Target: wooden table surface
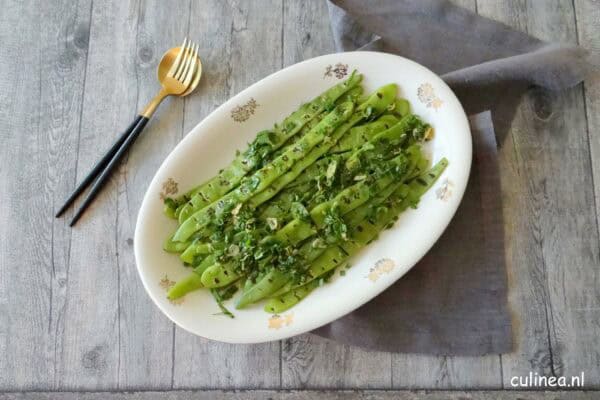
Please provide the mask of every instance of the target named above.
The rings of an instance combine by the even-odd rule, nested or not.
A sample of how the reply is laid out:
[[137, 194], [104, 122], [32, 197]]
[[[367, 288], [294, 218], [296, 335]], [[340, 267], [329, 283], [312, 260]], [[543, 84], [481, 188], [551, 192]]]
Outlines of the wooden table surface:
[[[102, 391], [194, 389], [491, 389], [510, 388], [510, 378], [532, 372], [548, 376], [572, 376], [585, 372], [585, 389], [600, 388], [600, 294], [598, 204], [600, 193], [600, 74], [572, 89], [558, 93], [533, 88], [524, 96], [511, 129], [499, 150], [510, 288], [509, 301], [514, 318], [514, 351], [508, 354], [469, 358], [369, 352], [307, 335], [262, 345], [231, 345], [203, 340], [176, 327], [149, 301], [136, 272], [132, 243], [137, 213], [148, 183], [164, 158], [191, 128], [228, 98], [258, 80], [292, 63], [334, 51], [325, 2], [318, 0], [305, 1], [275, 0], [231, 1], [95, 0], [0, 0], [0, 34], [0, 391]], [[190, 98], [167, 100], [134, 147], [126, 161], [74, 230], [68, 227], [69, 218], [52, 217], [62, 202], [157, 88], [154, 69], [163, 52], [186, 36], [198, 41], [205, 70], [199, 90]], [[590, 50], [595, 61], [600, 62], [600, 2], [592, 0], [462, 0], [461, 5], [545, 40], [579, 44]]]

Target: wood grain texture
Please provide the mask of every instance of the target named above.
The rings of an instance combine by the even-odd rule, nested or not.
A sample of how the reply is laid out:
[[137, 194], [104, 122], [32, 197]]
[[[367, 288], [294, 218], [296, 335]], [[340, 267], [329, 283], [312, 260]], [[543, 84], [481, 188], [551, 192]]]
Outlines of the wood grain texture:
[[[118, 254], [119, 286], [119, 366], [117, 387], [131, 389], [160, 389], [171, 388], [173, 365], [173, 338], [174, 326], [148, 298], [137, 273], [133, 251], [133, 238], [137, 214], [148, 185], [160, 165], [174, 146], [179, 142], [183, 129], [182, 124], [184, 103], [181, 99], [173, 98], [164, 102], [132, 149], [118, 176], [115, 241]], [[141, 110], [159, 89], [155, 71], [163, 53], [183, 40], [188, 33], [190, 20], [190, 1], [167, 2], [156, 0], [149, 0], [139, 4], [134, 52], [128, 55], [134, 62], [134, 82], [138, 90], [136, 110]]]
[[[600, 137], [600, 69], [595, 69], [587, 78], [583, 85], [588, 137], [590, 148], [590, 158], [593, 176], [595, 195], [595, 204], [597, 220], [597, 228], [600, 221]], [[596, 0], [583, 0], [574, 2], [576, 17], [576, 24], [579, 44], [590, 52], [590, 60], [600, 68], [600, 31], [599, 27], [600, 15], [600, 2]], [[586, 319], [591, 323], [598, 320], [598, 312], [597, 305], [588, 304], [573, 311], [580, 314], [583, 323]], [[598, 274], [594, 277], [596, 287], [600, 286], [600, 278]], [[598, 327], [592, 327], [593, 331], [598, 332]], [[600, 365], [600, 360], [595, 361]]]
[[[584, 88], [586, 111], [586, 119], [588, 131], [588, 138], [590, 143], [591, 161], [593, 172], [597, 214], [600, 214], [600, 188], [596, 183], [600, 182], [600, 166], [598, 154], [600, 156], [600, 135], [596, 134], [600, 131], [600, 71], [596, 70], [591, 73], [583, 84]], [[600, 19], [600, 2], [597, 0], [578, 0], [574, 2], [576, 17], [576, 24], [579, 44], [589, 51], [590, 59], [595, 65], [600, 66], [600, 29], [598, 29], [598, 22]]]
[[[595, 70], [589, 74], [583, 85], [583, 89], [586, 118], [587, 137], [590, 148], [590, 160], [595, 198], [596, 222], [596, 232], [600, 223], [600, 134], [600, 73], [600, 69]], [[591, 342], [593, 350], [592, 359], [586, 357], [587, 362], [593, 362], [599, 369], [600, 363], [600, 357], [597, 351], [600, 347], [599, 339], [600, 333], [599, 321], [600, 317], [599, 297], [600, 275], [596, 264], [596, 268], [590, 268], [593, 273], [581, 278], [590, 280], [588, 284], [596, 288], [595, 293], [586, 293], [586, 298], [577, 298], [581, 303], [569, 309], [569, 316], [576, 316], [578, 324], [577, 328], [581, 333], [588, 332], [585, 336], [578, 335], [576, 345], [577, 349], [586, 348]], [[590, 61], [600, 68], [600, 32], [599, 26], [600, 16], [600, 2], [596, 0], [574, 1], [578, 43], [590, 52]], [[594, 379], [594, 386], [600, 386], [600, 379]]]
[[[502, 356], [504, 384], [507, 388], [510, 376], [523, 375], [531, 371], [550, 376], [572, 375], [584, 371], [597, 371], [599, 366], [598, 323], [600, 319], [598, 272], [598, 239], [589, 146], [581, 85], [572, 89], [557, 93], [534, 88], [525, 96], [518, 110], [509, 136], [501, 149], [501, 168], [504, 185], [504, 208], [507, 224], [507, 251], [511, 289], [510, 303], [516, 318], [516, 352]], [[544, 40], [571, 43], [577, 42], [573, 4], [563, 1], [531, 2], [483, 2], [477, 7], [480, 13], [502, 21]], [[586, 387], [597, 387], [600, 383], [597, 375], [586, 380]]]
[[0, 279], [0, 389], [55, 389], [59, 375], [54, 365], [61, 356], [62, 317], [66, 299], [70, 241], [71, 232], [64, 222], [55, 220], [53, 215], [73, 184], [77, 159], [77, 137], [79, 129], [90, 21], [90, 1], [28, 2], [9, 1], [3, 3], [0, 19], [0, 136], [2, 143], [0, 147]]
[[[72, 231], [70, 261], [66, 275], [66, 300], [60, 320], [60, 340], [58, 350], [60, 357], [57, 361], [57, 386], [62, 389], [107, 389], [117, 387], [120, 365], [120, 274], [117, 238], [118, 176], [124, 172], [122, 168], [116, 172], [95, 201]], [[92, 8], [89, 49], [81, 122], [77, 168], [77, 181], [81, 180], [97, 160], [101, 149], [107, 149], [116, 138], [120, 130], [127, 126], [135, 115], [139, 94], [136, 79], [135, 55], [139, 5], [137, 1], [111, 1]]]
[[262, 400], [266, 399], [275, 400], [300, 400], [317, 398], [324, 400], [449, 400], [539, 400], [543, 399], [564, 400], [596, 400], [600, 392], [584, 391], [539, 391], [535, 392], [515, 391], [504, 392], [490, 391], [474, 391], [470, 392], [458, 391], [353, 391], [346, 390], [334, 391], [313, 390], [309, 391], [280, 391], [268, 390], [232, 391], [214, 390], [212, 391], [182, 391], [160, 392], [112, 392], [84, 393], [12, 393], [0, 394], [0, 400], [143, 400]]
[[502, 387], [501, 368], [499, 356], [491, 355], [481, 357], [435, 356], [412, 354], [393, 354], [393, 387], [405, 389], [452, 389], [467, 388], [498, 389]]
[[305, 2], [283, 1], [284, 11], [284, 20], [282, 40], [283, 60], [283, 66], [286, 67], [307, 59], [335, 52], [334, 42], [329, 21], [327, 3], [319, 0], [310, 0]]
[[391, 388], [391, 354], [383, 352], [371, 352], [351, 346], [341, 344], [310, 334], [306, 334], [298, 337], [286, 340], [283, 345], [282, 356], [282, 375], [283, 387], [289, 388]]
[[477, 12], [477, 0], [448, 0], [453, 4], [462, 7], [474, 12]]
[[[281, 68], [281, 51], [282, 5], [280, 1], [226, 1], [216, 0], [192, 3], [189, 35], [199, 42], [205, 72], [197, 95], [187, 99], [185, 104], [184, 133], [188, 132], [217, 106], [249, 85]], [[280, 342], [255, 345], [231, 345], [219, 343], [196, 337], [178, 328], [175, 332], [174, 368], [173, 387], [181, 388], [275, 388], [280, 386]]]

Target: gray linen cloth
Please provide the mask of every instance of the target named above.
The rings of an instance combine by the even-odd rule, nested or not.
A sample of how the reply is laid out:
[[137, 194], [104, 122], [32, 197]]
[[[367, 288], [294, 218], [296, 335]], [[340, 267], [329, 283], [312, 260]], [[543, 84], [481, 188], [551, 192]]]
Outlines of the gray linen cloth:
[[458, 96], [468, 114], [480, 113], [470, 117], [474, 148], [473, 165], [468, 187], [460, 207], [444, 235], [426, 256], [405, 276], [378, 297], [352, 313], [313, 332], [319, 335], [344, 343], [382, 351], [424, 353], [442, 355], [478, 355], [509, 352], [512, 347], [511, 324], [507, 303], [507, 288], [500, 180], [497, 159], [497, 137], [500, 144], [511, 122], [520, 94], [530, 86], [540, 86], [555, 91], [578, 84], [590, 69], [585, 60], [585, 51], [577, 46], [549, 44], [444, 1], [428, 0], [382, 0], [374, 2], [359, 0], [335, 0], [328, 5], [336, 46], [339, 51], [374, 50], [397, 54], [419, 62], [441, 75]]

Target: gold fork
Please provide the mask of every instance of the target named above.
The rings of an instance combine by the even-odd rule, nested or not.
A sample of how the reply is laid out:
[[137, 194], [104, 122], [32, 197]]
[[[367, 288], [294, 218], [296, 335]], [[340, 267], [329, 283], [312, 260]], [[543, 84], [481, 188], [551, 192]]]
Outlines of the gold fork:
[[169, 95], [186, 96], [196, 88], [200, 80], [202, 69], [198, 54], [199, 46], [186, 38], [180, 48], [172, 48], [164, 54], [158, 68], [158, 77], [161, 87], [159, 92], [136, 118], [68, 198], [56, 215], [57, 218], [71, 205], [78, 196], [82, 192], [94, 181], [89, 193], [71, 221], [70, 226], [74, 225], [79, 219], [83, 213], [93, 201], [108, 179], [112, 171], [117, 165], [128, 149], [132, 145], [143, 130], [158, 106]]
[[[187, 90], [190, 86], [195, 75], [196, 66], [200, 64], [198, 58], [198, 52], [199, 46], [193, 43], [185, 38], [181, 47], [184, 51], [178, 51], [175, 60], [163, 80], [160, 76], [160, 71], [161, 65], [159, 65], [159, 81], [161, 81], [162, 87], [158, 94], [155, 96], [145, 108], [141, 115], [149, 119], [163, 99], [170, 95], [186, 95], [190, 93]], [[169, 58], [170, 51], [163, 56], [163, 60]], [[198, 79], [194, 81], [194, 89], [199, 81]]]

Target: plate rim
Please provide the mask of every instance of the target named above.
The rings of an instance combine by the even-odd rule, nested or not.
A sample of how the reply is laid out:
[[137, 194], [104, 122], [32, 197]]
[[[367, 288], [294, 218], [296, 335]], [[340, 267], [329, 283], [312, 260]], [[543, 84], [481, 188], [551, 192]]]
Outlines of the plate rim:
[[[170, 151], [156, 171], [146, 190], [137, 215], [134, 237], [134, 253], [136, 264], [136, 269], [146, 292], [152, 301], [170, 321], [187, 332], [206, 339], [225, 343], [238, 344], [244, 344], [263, 343], [280, 340], [299, 335], [319, 328], [347, 315], [365, 304], [386, 290], [400, 279], [416, 265], [431, 249], [438, 241], [454, 218], [464, 196], [472, 166], [472, 135], [468, 118], [464, 108], [454, 92], [440, 76], [426, 67], [410, 59], [394, 54], [372, 51], [352, 51], [350, 52], [331, 53], [311, 58], [288, 66], [268, 75], [233, 95], [215, 109], [209, 113], [193, 127], [186, 134]], [[436, 78], [436, 84], [446, 89], [461, 112], [459, 117], [466, 126], [465, 137], [468, 143], [466, 147], [465, 160], [466, 168], [464, 172], [466, 177], [460, 186], [454, 188], [453, 194], [457, 199], [448, 219], [438, 234], [432, 237], [431, 244], [419, 258], [396, 277], [383, 284], [376, 294], [366, 296], [358, 302], [353, 302], [349, 309], [343, 311], [336, 317], [306, 328], [293, 328], [285, 331], [279, 330], [271, 337], [249, 337], [245, 339], [225, 337], [216, 337], [199, 333], [174, 318], [166, 307], [155, 298], [155, 291], [142, 269], [140, 261], [140, 255], [142, 251], [139, 237], [144, 222], [141, 217], [150, 206], [151, 189], [157, 185], [160, 173], [175, 155], [175, 150], [198, 134], [207, 119], [213, 115], [221, 113], [236, 102], [238, 98], [258, 87], [266, 80], [271, 80], [291, 68], [296, 68], [300, 66], [333, 56], [343, 56], [348, 54], [369, 56], [384, 57], [401, 60], [425, 71]]]

